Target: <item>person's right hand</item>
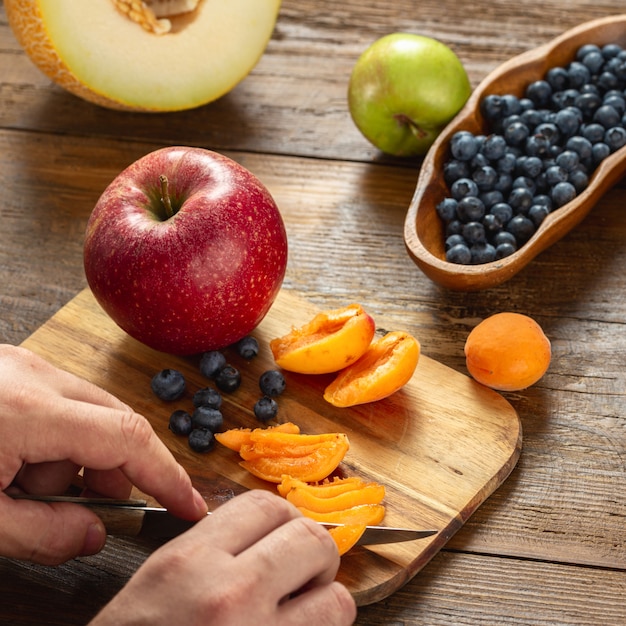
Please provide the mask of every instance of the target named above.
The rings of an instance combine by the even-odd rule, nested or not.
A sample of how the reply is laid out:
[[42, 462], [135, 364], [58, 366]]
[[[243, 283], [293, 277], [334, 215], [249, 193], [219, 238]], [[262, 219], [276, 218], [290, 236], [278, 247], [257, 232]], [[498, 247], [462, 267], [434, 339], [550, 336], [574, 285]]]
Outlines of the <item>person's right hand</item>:
[[232, 499], [190, 530], [166, 544], [149, 557], [137, 571], [126, 586], [91, 622], [91, 626], [118, 626], [127, 623], [148, 623], [154, 626], [173, 624], [235, 626], [295, 626], [315, 624], [327, 626], [349, 626], [356, 617], [355, 603], [347, 589], [335, 580], [339, 564], [338, 550], [329, 533], [317, 523], [304, 517], [287, 501], [266, 491], [251, 491]]

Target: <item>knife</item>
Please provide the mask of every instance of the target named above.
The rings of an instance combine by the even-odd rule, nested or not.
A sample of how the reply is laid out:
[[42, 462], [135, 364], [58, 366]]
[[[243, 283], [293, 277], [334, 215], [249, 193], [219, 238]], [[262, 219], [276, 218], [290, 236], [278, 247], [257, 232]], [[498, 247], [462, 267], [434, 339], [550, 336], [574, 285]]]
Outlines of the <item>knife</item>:
[[[186, 521], [171, 514], [164, 508], [147, 506], [144, 500], [118, 500], [106, 498], [95, 498], [64, 496], [42, 496], [23, 494], [14, 494], [12, 498], [51, 503], [56, 502], [69, 502], [88, 507], [100, 517], [110, 535], [140, 537], [164, 540], [170, 539], [190, 529], [196, 522]], [[437, 530], [426, 530], [380, 526], [367, 526], [356, 545], [371, 545], [404, 542], [425, 538], [437, 534]], [[326, 528], [340, 526], [343, 524], [321, 523]]]

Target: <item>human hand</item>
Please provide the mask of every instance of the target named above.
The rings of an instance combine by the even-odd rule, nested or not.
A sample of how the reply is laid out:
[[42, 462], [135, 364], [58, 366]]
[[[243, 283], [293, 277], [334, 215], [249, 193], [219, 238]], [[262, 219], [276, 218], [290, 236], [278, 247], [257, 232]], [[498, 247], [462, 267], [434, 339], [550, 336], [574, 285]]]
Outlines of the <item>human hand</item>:
[[253, 625], [294, 626], [317, 624], [328, 626], [346, 626], [353, 623], [356, 615], [355, 603], [346, 588], [335, 580], [339, 562], [338, 551], [329, 533], [317, 523], [303, 516], [287, 501], [266, 491], [249, 491], [224, 504], [190, 530], [166, 544], [149, 557], [120, 592], [92, 621], [90, 626], [117, 626], [129, 623], [146, 623], [155, 626], [175, 624], [225, 626]]
[[76, 556], [95, 553], [102, 548], [106, 538], [105, 528], [95, 513], [80, 505], [64, 503], [46, 503], [13, 499], [7, 494], [12, 492], [51, 495], [64, 493], [82, 467], [85, 488], [102, 495], [117, 498], [128, 498], [133, 485], [156, 499], [174, 514], [189, 520], [197, 520], [207, 513], [206, 502], [192, 486], [190, 478], [155, 434], [148, 421], [119, 400], [98, 387], [53, 366], [29, 351], [12, 346], [0, 345], [0, 553], [5, 556], [48, 564], [57, 564]]

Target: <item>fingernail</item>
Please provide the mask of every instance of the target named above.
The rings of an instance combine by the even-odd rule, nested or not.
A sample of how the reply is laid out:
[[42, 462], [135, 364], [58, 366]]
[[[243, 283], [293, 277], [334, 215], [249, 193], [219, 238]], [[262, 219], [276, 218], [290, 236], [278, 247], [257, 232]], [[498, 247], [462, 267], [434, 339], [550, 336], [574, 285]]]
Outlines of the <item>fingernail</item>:
[[208, 507], [206, 502], [203, 496], [194, 488], [193, 493], [194, 503], [200, 515], [205, 515], [208, 511]]
[[97, 522], [90, 525], [87, 530], [84, 541], [82, 550], [80, 555], [85, 556], [95, 554], [101, 550], [106, 540], [106, 530], [101, 522]]

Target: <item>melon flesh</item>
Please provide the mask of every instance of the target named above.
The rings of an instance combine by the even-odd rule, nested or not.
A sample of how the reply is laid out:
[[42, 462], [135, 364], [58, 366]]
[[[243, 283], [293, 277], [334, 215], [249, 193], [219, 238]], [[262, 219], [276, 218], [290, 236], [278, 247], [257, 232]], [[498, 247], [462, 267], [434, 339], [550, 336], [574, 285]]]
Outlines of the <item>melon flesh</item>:
[[31, 59], [49, 78], [76, 95], [109, 108], [154, 111], [172, 111], [193, 108], [215, 100], [229, 91], [251, 71], [262, 55], [271, 36], [280, 8], [280, 0], [202, 0], [195, 12], [172, 17], [172, 31], [159, 35], [148, 32], [118, 11], [111, 0], [5, 0], [4, 4], [11, 27], [16, 37]]

